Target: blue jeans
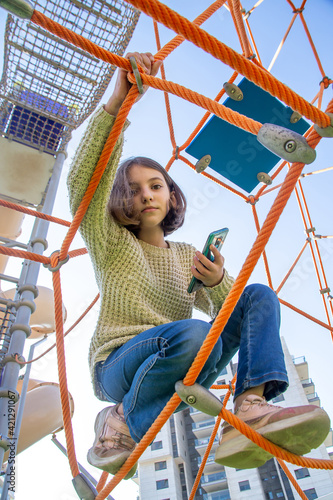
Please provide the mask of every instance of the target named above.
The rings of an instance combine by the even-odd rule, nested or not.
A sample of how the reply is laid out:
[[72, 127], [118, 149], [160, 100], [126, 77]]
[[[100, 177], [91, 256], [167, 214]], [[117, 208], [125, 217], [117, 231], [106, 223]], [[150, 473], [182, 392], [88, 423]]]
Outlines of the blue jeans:
[[[175, 392], [175, 383], [184, 378], [199, 350], [211, 327], [210, 323], [194, 319], [188, 319], [161, 325], [140, 333], [122, 346], [112, 351], [106, 360], [96, 365], [97, 381], [105, 398], [115, 403], [123, 402], [125, 419], [133, 439], [138, 443]], [[267, 285], [253, 284], [245, 288], [223, 331], [198, 377], [197, 382], [207, 388], [211, 386], [239, 349], [235, 397], [252, 387], [265, 384], [265, 396], [268, 400], [287, 390], [288, 380], [279, 333], [280, 319], [280, 306], [276, 295]], [[177, 411], [187, 406], [182, 402]]]

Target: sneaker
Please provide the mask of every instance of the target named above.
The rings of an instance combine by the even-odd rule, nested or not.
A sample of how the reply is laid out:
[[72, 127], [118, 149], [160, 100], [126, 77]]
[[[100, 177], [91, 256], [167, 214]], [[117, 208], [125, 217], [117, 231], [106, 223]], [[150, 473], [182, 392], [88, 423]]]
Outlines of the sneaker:
[[[317, 406], [309, 405], [286, 408], [270, 405], [266, 402], [265, 398], [255, 395], [248, 395], [235, 413], [239, 418], [249, 425], [260, 434], [275, 444], [297, 455], [303, 455], [318, 447], [325, 439], [330, 429], [330, 420], [326, 412]], [[264, 464], [273, 456], [254, 443], [225, 421], [222, 427], [219, 446], [216, 451], [215, 460], [219, 464], [230, 467], [242, 469], [256, 468]]]
[[[135, 441], [131, 438], [128, 426], [126, 424], [124, 417], [117, 412], [119, 404], [106, 408], [98, 414], [95, 423], [95, 440], [92, 447], [88, 452], [87, 459], [90, 464], [111, 474], [115, 475], [127, 459], [130, 456], [136, 445]], [[125, 479], [128, 479], [133, 476], [137, 467], [136, 463], [126, 476]]]

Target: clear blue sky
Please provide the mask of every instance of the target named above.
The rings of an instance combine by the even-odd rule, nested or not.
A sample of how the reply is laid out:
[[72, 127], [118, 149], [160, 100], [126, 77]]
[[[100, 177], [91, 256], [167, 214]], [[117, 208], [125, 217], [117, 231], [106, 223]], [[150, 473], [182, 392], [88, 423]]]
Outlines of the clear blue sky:
[[[231, 228], [224, 249], [227, 270], [236, 277], [256, 237], [256, 232], [250, 206], [240, 199], [193, 172], [180, 161], [172, 166], [170, 173], [185, 191], [190, 209], [185, 224], [171, 239], [190, 242], [201, 248], [209, 231], [225, 226]], [[93, 440], [93, 425], [96, 414], [104, 405], [93, 397], [87, 365], [87, 351], [98, 313], [98, 306], [70, 336], [67, 343], [68, 382], [76, 407], [73, 425], [78, 460], [97, 477], [95, 470], [89, 467], [85, 459], [86, 453]], [[18, 464], [19, 470], [17, 499], [73, 500], [77, 498], [70, 483], [71, 478], [66, 460], [47, 438], [19, 456]], [[296, 357], [304, 355], [309, 363], [310, 376], [314, 381], [323, 406], [333, 419], [333, 406], [331, 386], [327, 374], [330, 370], [332, 355], [332, 343], [329, 332], [283, 307], [282, 332], [290, 351]], [[164, 164], [169, 160], [172, 151], [167, 126], [163, 95], [158, 91], [150, 90], [130, 113], [131, 126], [126, 133], [124, 157], [141, 154], [152, 157]], [[213, 98], [232, 74], [233, 70], [186, 42], [166, 62], [167, 78]], [[318, 91], [321, 78], [299, 18], [297, 20], [272, 70], [273, 75], [310, 101]], [[302, 221], [293, 195], [267, 246], [267, 253], [274, 286], [278, 285], [305, 241]], [[288, 3], [265, 0], [254, 12], [249, 19], [262, 61], [265, 66], [269, 64], [291, 20], [292, 12]], [[67, 327], [71, 325], [96, 295], [97, 291], [88, 257], [81, 257], [72, 260], [62, 271], [63, 299], [68, 311]], [[309, 252], [305, 252], [281, 297], [325, 322], [325, 316]], [[314, 225], [319, 234], [332, 235], [331, 199], [332, 171], [306, 178], [303, 184]], [[309, 0], [303, 12], [327, 75], [332, 77], [332, 56], [328, 40], [333, 18], [333, 4], [328, 0]], [[171, 103], [177, 144], [183, 143], [203, 114], [203, 110], [171, 95]], [[239, 52], [240, 48], [229, 13], [223, 8], [204, 24], [203, 28]], [[142, 14], [128, 50], [156, 52], [152, 21]], [[69, 158], [66, 162], [54, 212], [59, 217], [70, 219], [65, 182], [69, 162], [85, 127], [84, 123], [74, 134], [68, 149]], [[169, 0], [164, 2], [191, 20], [209, 5], [209, 1]], [[57, 381], [56, 355], [50, 354], [33, 367], [32, 376], [39, 379]], [[331, 166], [332, 141], [326, 139], [321, 141], [315, 162], [304, 169], [309, 172]], [[333, 239], [319, 240], [329, 285], [333, 286]], [[129, 500], [136, 498], [136, 487], [124, 482], [111, 494], [118, 500], [125, 497]], [[66, 231], [51, 226], [48, 254], [59, 247]], [[274, 191], [260, 200], [257, 206], [261, 223], [277, 195]], [[259, 263], [249, 281], [267, 282], [263, 266]], [[39, 283], [51, 287], [51, 274], [42, 269]], [[170, 30], [161, 29], [162, 45], [174, 35]], [[333, 95], [329, 88], [325, 93], [323, 109]], [[5, 11], [0, 9], [0, 23], [4, 27]], [[244, 1], [243, 5], [248, 11], [255, 2]], [[82, 247], [82, 241], [78, 237], [73, 248]], [[61, 433], [58, 438], [64, 443], [64, 437]], [[24, 233], [29, 236], [28, 224]]]

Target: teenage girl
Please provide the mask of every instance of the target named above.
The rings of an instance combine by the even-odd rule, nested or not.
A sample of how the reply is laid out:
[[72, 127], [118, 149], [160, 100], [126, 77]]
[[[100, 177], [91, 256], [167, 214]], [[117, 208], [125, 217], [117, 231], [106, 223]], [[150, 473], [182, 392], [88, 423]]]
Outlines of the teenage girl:
[[[184, 194], [161, 165], [149, 158], [137, 157], [126, 160], [118, 167], [122, 151], [123, 138], [121, 135], [115, 147], [105, 172], [81, 225], [81, 231], [93, 264], [101, 299], [99, 319], [90, 344], [89, 361], [95, 394], [99, 399], [113, 403], [98, 414], [95, 425], [96, 437], [87, 459], [92, 465], [115, 474], [162, 410], [175, 391], [175, 383], [184, 378], [211, 327], [211, 323], [191, 318], [194, 307], [215, 319], [234, 282], [224, 267], [224, 259], [215, 247], [210, 247], [214, 257], [213, 263], [190, 244], [173, 242], [165, 238], [183, 224], [186, 205]], [[265, 285], [253, 284], [246, 287], [199, 376], [197, 382], [209, 388], [239, 349], [238, 374], [234, 399], [235, 412], [265, 436], [292, 452], [303, 454], [322, 443], [329, 431], [329, 419], [322, 409], [310, 405], [294, 408], [280, 408], [266, 403], [287, 389], [288, 381], [279, 334], [280, 313], [278, 300], [274, 292]], [[68, 178], [71, 209], [74, 214], [83, 196], [119, 110], [131, 86], [125, 70], [119, 69], [114, 91], [107, 103], [92, 118], [74, 158]], [[257, 467], [272, 457], [230, 426], [224, 424], [216, 459], [219, 463], [239, 468]], [[156, 75], [161, 64], [149, 53], [126, 55], [133, 56], [147, 74]], [[204, 287], [190, 295], [186, 290], [193, 275], [204, 283]], [[183, 402], [177, 410], [186, 406]]]

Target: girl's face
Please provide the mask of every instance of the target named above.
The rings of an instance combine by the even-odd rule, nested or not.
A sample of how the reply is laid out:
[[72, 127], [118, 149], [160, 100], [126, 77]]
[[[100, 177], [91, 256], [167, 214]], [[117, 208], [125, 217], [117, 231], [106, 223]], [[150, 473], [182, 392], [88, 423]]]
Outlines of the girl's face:
[[170, 203], [175, 204], [174, 193], [170, 193], [169, 188], [163, 174], [157, 170], [139, 165], [133, 165], [129, 171], [129, 182], [133, 195], [133, 206], [134, 210], [138, 215], [140, 222], [140, 229], [146, 229], [153, 228], [160, 225], [169, 211]]

